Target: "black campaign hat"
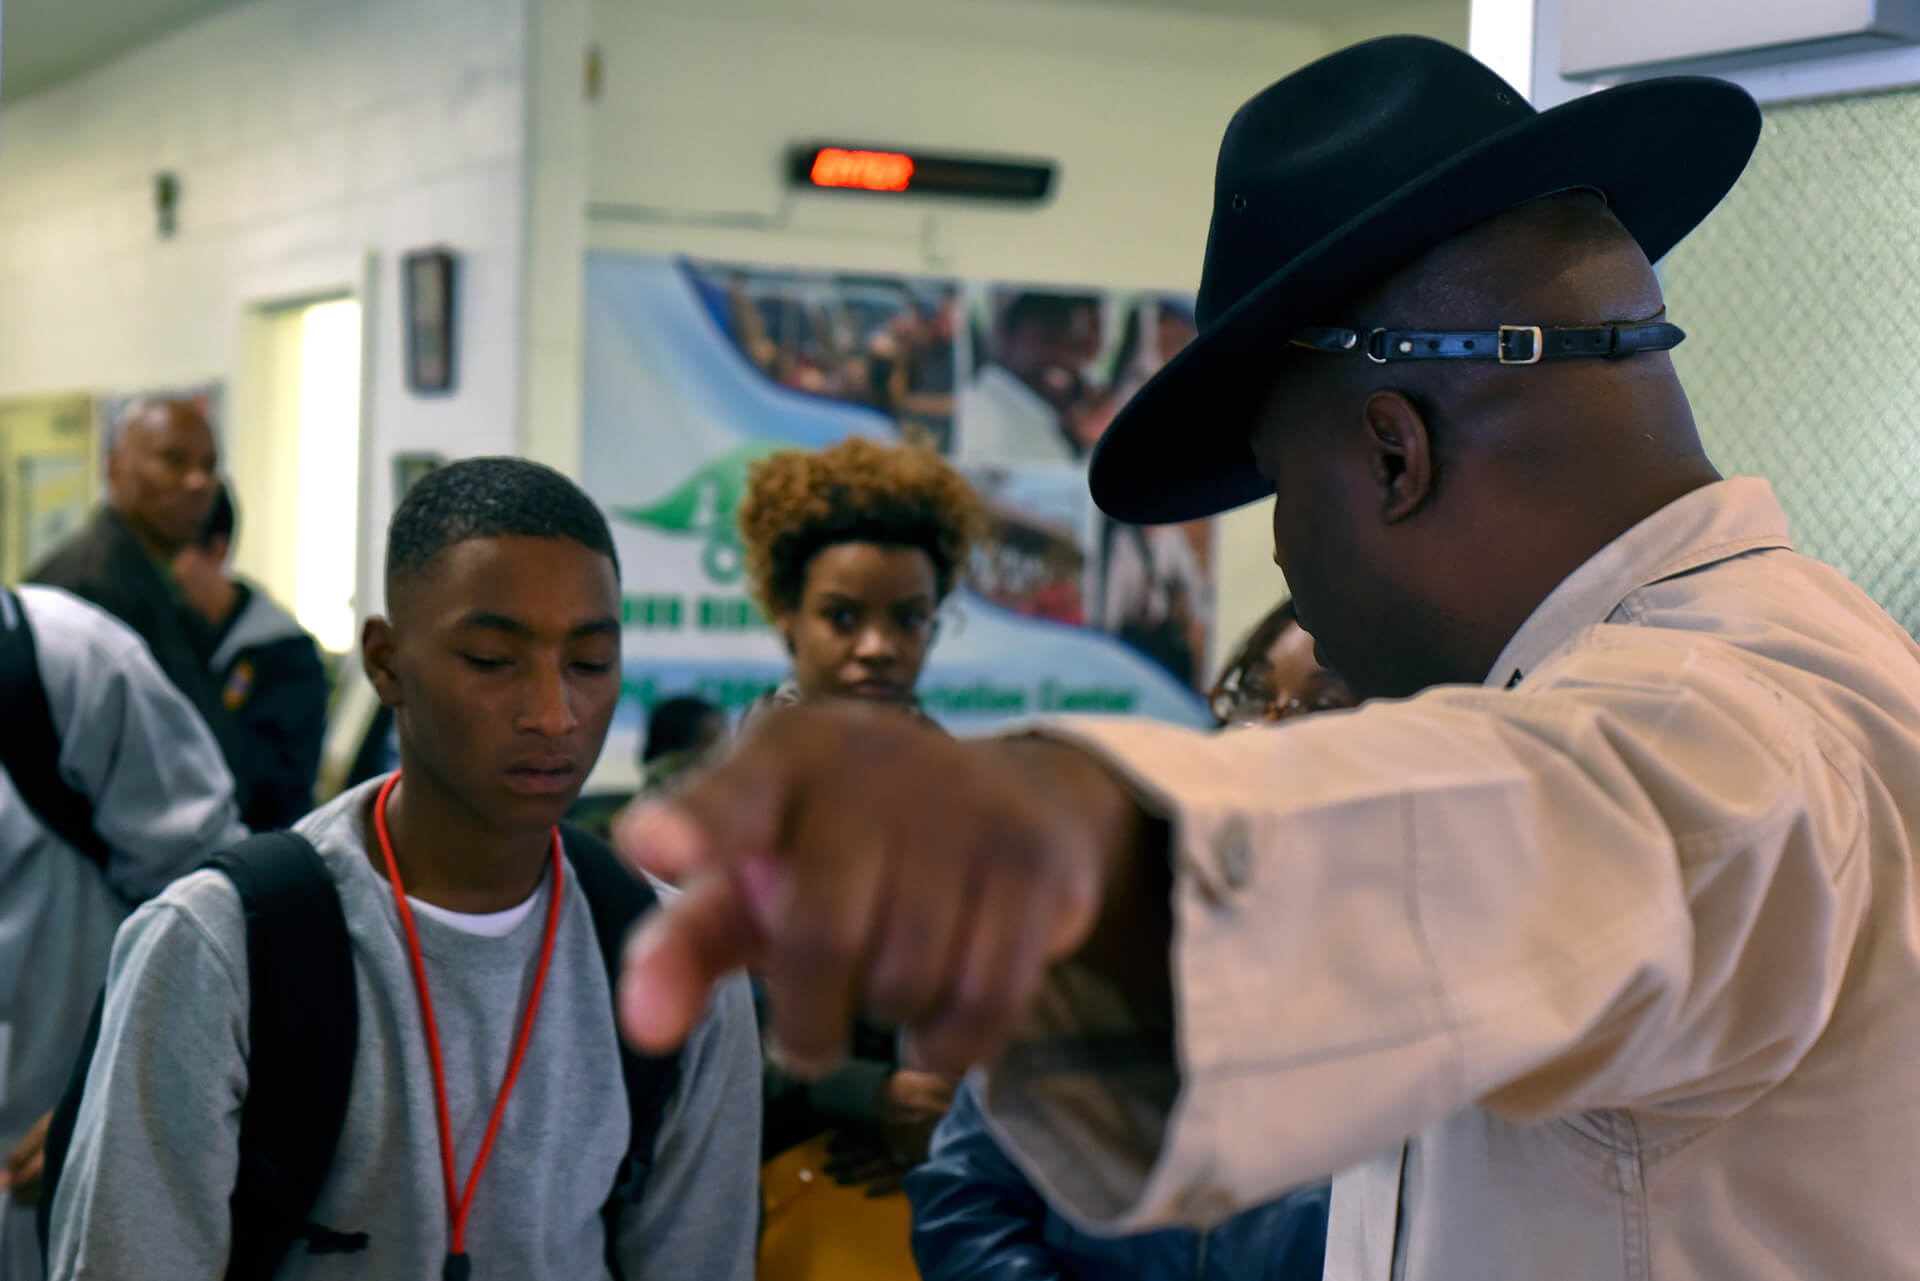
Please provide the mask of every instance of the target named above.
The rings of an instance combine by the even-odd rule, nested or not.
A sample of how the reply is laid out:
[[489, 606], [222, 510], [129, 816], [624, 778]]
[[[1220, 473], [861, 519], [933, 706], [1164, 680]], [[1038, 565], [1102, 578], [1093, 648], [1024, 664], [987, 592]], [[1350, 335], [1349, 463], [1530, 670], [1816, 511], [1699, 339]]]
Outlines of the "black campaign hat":
[[1596, 190], [1652, 260], [1658, 260], [1721, 201], [1743, 170], [1759, 137], [1760, 111], [1746, 91], [1723, 81], [1692, 77], [1649, 80], [1593, 93], [1542, 113], [1471, 55], [1435, 40], [1403, 36], [1370, 41], [1328, 56], [1274, 84], [1243, 106], [1226, 129], [1219, 156], [1214, 205], [1197, 306], [1199, 335], [1120, 412], [1093, 454], [1089, 483], [1098, 506], [1119, 520], [1152, 524], [1193, 519], [1242, 505], [1272, 492], [1254, 467], [1246, 439], [1256, 399], [1273, 388], [1275, 366], [1292, 335], [1309, 325], [1346, 323], [1326, 313], [1446, 239], [1531, 200], [1575, 189]]

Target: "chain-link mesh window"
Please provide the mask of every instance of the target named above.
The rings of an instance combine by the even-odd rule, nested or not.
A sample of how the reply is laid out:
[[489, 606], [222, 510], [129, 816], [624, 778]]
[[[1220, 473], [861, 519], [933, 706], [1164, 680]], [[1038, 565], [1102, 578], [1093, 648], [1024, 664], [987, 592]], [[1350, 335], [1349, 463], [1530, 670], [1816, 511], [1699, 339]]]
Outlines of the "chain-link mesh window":
[[1722, 472], [1766, 476], [1782, 501], [1800, 551], [1834, 564], [1872, 595], [1910, 631], [1920, 635], [1920, 91], [1771, 107], [1754, 163], [1727, 202], [1667, 259], [1665, 275], [1672, 316], [1691, 336], [1674, 354], [1709, 450]]

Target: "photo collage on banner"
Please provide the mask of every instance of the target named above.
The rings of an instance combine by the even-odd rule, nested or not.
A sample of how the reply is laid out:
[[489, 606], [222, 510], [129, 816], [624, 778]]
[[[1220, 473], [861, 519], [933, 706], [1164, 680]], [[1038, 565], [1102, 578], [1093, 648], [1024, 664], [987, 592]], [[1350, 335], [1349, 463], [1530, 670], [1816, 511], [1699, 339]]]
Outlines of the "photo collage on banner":
[[589, 255], [582, 477], [611, 517], [623, 564], [627, 694], [602, 766], [616, 773], [632, 759], [645, 709], [665, 697], [697, 693], [736, 715], [786, 674], [785, 654], [749, 598], [735, 519], [753, 461], [784, 448], [818, 448], [857, 434], [941, 451], [978, 488], [989, 510], [988, 532], [950, 606], [919, 691], [926, 712], [962, 734], [1041, 712], [1132, 714], [1202, 725], [1215, 560], [1211, 524], [1142, 529], [1106, 521], [1086, 495], [1086, 457], [1123, 402], [1195, 333], [1190, 299], [1175, 296], [762, 267], [614, 253]]
[[1025, 615], [1094, 628], [1125, 641], [1189, 688], [1204, 691], [1212, 604], [1213, 527], [1210, 521], [1157, 529], [1120, 525], [1097, 512], [1086, 492], [1085, 469], [1092, 450], [1122, 405], [1196, 334], [1191, 303], [1169, 296], [993, 286], [978, 291], [973, 311], [971, 376], [964, 392], [957, 460], [994, 507], [996, 536], [986, 563], [975, 566], [974, 586], [990, 598]]

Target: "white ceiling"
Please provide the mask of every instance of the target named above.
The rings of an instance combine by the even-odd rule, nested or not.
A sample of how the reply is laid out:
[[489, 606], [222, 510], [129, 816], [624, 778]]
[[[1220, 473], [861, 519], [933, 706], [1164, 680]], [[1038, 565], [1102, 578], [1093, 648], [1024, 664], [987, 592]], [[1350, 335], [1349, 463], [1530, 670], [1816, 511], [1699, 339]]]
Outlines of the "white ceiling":
[[1205, 17], [1262, 19], [1320, 28], [1334, 47], [1386, 34], [1417, 33], [1463, 45], [1467, 39], [1469, 0], [1027, 0], [1036, 4], [1062, 4], [1089, 9], [1147, 9]]
[[1429, 4], [1439, 10], [1464, 9], [1464, 0], [1067, 0], [1079, 4], [1151, 8], [1197, 14], [1212, 14], [1341, 25], [1374, 17], [1421, 8]]
[[[112, 59], [163, 34], [245, 0], [0, 0], [0, 102], [17, 100]], [[1140, 7], [1181, 12], [1304, 21], [1363, 33], [1370, 22], [1393, 28], [1421, 29], [1436, 18], [1444, 29], [1456, 24], [1464, 37], [1466, 0], [1066, 0], [1090, 6]]]
[[0, 103], [21, 98], [112, 59], [171, 30], [235, 4], [241, 0], [0, 0]]

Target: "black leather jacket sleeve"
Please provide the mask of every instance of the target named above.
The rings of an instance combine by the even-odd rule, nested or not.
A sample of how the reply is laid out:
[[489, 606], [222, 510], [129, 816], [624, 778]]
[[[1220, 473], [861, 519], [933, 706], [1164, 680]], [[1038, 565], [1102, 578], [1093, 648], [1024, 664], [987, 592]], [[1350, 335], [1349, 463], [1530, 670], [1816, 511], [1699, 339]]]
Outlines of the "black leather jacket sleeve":
[[937, 1129], [928, 1160], [908, 1176], [906, 1187], [913, 1211], [912, 1247], [923, 1281], [1064, 1281], [1066, 1276], [1042, 1237], [1048, 1211], [1044, 1200], [1000, 1148], [987, 1129], [971, 1079], [957, 1090], [952, 1108]]

